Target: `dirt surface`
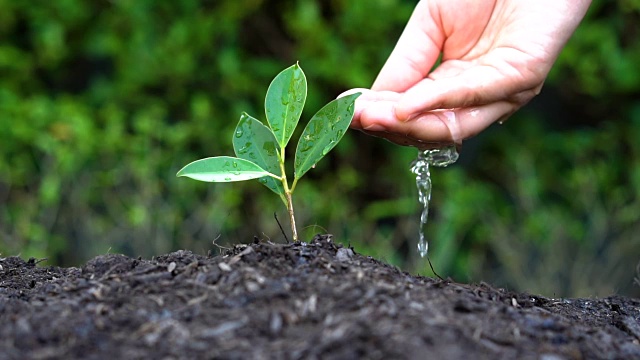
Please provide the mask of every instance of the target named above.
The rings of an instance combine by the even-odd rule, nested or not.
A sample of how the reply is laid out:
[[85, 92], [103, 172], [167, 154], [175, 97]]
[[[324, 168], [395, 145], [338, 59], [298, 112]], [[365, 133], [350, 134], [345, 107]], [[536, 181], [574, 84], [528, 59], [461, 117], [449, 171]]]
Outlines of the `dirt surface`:
[[120, 255], [98, 256], [81, 268], [46, 267], [14, 257], [0, 259], [0, 359], [186, 359], [453, 359], [640, 359], [640, 299], [613, 297], [601, 299], [552, 299], [526, 294], [513, 293], [484, 284], [470, 285], [410, 275], [390, 266], [333, 243], [328, 236], [317, 236], [311, 243], [281, 244], [261, 243], [237, 246], [221, 256], [208, 257], [180, 251], [149, 260], [135, 259]]

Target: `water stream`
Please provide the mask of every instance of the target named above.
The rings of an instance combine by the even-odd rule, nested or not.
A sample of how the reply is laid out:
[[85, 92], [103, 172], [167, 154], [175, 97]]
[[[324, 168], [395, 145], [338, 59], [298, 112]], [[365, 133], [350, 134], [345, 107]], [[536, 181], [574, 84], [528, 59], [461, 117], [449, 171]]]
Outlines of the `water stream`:
[[429, 166], [445, 167], [457, 161], [459, 155], [455, 144], [453, 144], [442, 148], [419, 151], [417, 158], [412, 164], [411, 170], [416, 176], [416, 183], [418, 191], [418, 199], [423, 207], [420, 219], [419, 238], [417, 246], [420, 255], [423, 257], [428, 253], [428, 242], [426, 238], [426, 226], [428, 218], [432, 184]]

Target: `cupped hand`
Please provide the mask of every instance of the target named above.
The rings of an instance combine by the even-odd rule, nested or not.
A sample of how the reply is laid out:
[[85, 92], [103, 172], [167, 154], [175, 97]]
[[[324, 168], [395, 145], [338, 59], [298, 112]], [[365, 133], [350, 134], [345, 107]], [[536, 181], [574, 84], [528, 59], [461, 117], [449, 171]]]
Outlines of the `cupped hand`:
[[[458, 142], [480, 132], [494, 122], [503, 120], [538, 94], [549, 71], [560, 51], [584, 16], [589, 5], [590, 0], [483, 0], [422, 0], [418, 4], [396, 46], [370, 89], [353, 89], [345, 93], [364, 92], [357, 102], [352, 128], [402, 144], [425, 148], [430, 143]], [[432, 70], [441, 54], [441, 63]]]

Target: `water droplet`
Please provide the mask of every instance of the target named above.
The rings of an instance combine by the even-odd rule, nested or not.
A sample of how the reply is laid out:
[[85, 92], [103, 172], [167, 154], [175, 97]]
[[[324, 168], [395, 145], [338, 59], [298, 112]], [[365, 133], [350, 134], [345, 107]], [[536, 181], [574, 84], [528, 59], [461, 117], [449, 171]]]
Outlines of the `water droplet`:
[[237, 168], [238, 167], [238, 163], [235, 161], [234, 160], [232, 164], [233, 168]]
[[241, 138], [243, 136], [244, 132], [242, 128], [237, 128], [235, 134], [236, 138]]
[[281, 100], [282, 105], [286, 107], [287, 106], [289, 105], [290, 99], [288, 93], [286, 93], [282, 95]]
[[322, 156], [324, 156], [329, 152], [331, 151], [333, 147], [335, 142], [333, 141], [332, 141], [326, 146], [325, 147], [322, 152]]
[[263, 150], [270, 156], [275, 156], [276, 154], [276, 147], [274, 142], [265, 142], [263, 145]]
[[238, 150], [238, 154], [241, 155], [246, 154], [250, 149], [252, 145], [252, 143], [251, 142], [247, 142]]
[[231, 181], [232, 180], [231, 177], [225, 177], [224, 180], [227, 181]]
[[315, 142], [311, 141], [306, 141], [302, 143], [302, 147], [300, 148], [300, 152], [303, 153], [305, 153], [312, 149]]
[[426, 256], [428, 252], [428, 244], [425, 240], [421, 238], [418, 243], [417, 247], [420, 255], [422, 257]]

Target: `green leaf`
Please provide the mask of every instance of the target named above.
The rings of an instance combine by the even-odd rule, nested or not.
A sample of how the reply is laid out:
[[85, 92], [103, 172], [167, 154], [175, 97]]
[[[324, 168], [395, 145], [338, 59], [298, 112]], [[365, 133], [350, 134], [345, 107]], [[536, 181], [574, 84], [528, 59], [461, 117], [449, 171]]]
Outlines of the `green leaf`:
[[[280, 165], [278, 158], [278, 146], [275, 136], [272, 131], [258, 120], [245, 113], [242, 113], [234, 134], [233, 145], [236, 156], [240, 158], [248, 160], [256, 164], [262, 168], [272, 173], [278, 174], [281, 172]], [[281, 182], [274, 178], [268, 176], [260, 178], [260, 182], [280, 196], [284, 196], [285, 192]]]
[[300, 118], [306, 100], [307, 92], [307, 84], [305, 75], [300, 66], [296, 64], [279, 73], [270, 84], [265, 99], [265, 110], [268, 123], [274, 134], [281, 148], [285, 147], [290, 139]]
[[350, 124], [354, 114], [354, 104], [357, 97], [362, 94], [356, 93], [332, 101], [326, 105], [315, 114], [304, 129], [297, 146], [295, 158], [295, 179], [299, 179], [330, 151], [337, 145], [346, 131]]
[[208, 182], [224, 182], [241, 181], [259, 178], [270, 175], [269, 173], [253, 162], [240, 158], [224, 156], [213, 157], [197, 160], [187, 165], [178, 172], [177, 176], [185, 176], [196, 180]]

